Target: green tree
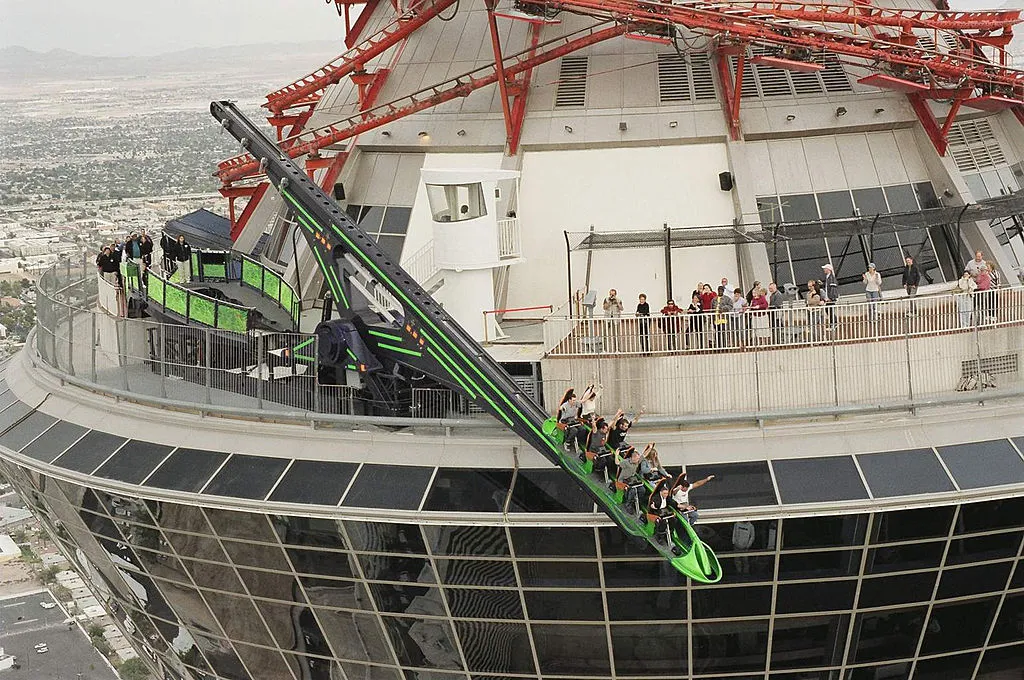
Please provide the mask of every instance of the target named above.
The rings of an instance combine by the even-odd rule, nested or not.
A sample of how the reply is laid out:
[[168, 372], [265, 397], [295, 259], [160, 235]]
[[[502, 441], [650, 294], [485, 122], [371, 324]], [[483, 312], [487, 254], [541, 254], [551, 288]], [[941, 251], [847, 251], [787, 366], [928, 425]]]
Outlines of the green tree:
[[56, 579], [57, 567], [47, 567], [41, 570], [38, 574], [39, 581], [44, 585], [48, 585], [54, 583]]
[[104, 631], [103, 627], [97, 624], [93, 623], [88, 626], [87, 630], [87, 634], [91, 637], [102, 637]]
[[148, 669], [144, 663], [138, 658], [132, 658], [124, 662], [119, 669], [119, 677], [123, 680], [147, 680], [151, 677]]

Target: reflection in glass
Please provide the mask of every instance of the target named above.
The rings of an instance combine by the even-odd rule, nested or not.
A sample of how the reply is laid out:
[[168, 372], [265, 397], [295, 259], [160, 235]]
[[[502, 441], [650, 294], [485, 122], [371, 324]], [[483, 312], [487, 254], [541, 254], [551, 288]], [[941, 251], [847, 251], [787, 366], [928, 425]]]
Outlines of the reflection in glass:
[[[523, 619], [523, 612], [519, 592], [514, 590], [475, 589], [456, 588], [445, 588], [444, 593], [452, 616], [466, 618], [509, 619]], [[529, 595], [526, 601], [530, 602]]]
[[867, 662], [910, 657], [914, 655], [923, 626], [927, 608], [922, 606], [905, 609], [857, 614], [851, 649], [851, 660], [857, 662]]
[[448, 585], [516, 586], [516, 579], [513, 565], [510, 560], [473, 560], [443, 559], [437, 558], [434, 562], [441, 583]]
[[638, 675], [685, 676], [687, 672], [688, 647], [687, 636], [687, 626], [683, 624], [667, 625], [654, 623], [646, 625], [611, 625], [612, 645], [617, 675]]
[[930, 571], [920, 573], [886, 576], [874, 578], [865, 578], [861, 585], [861, 589], [858, 607], [863, 609], [884, 606], [922, 602], [930, 600], [934, 591], [936, 572]]
[[925, 543], [898, 545], [882, 547], [868, 550], [865, 573], [876, 574], [921, 569], [934, 568], [940, 565], [945, 547], [944, 542]]
[[697, 525], [697, 532], [702, 541], [711, 547], [719, 556], [734, 552], [751, 552], [774, 551], [776, 547], [777, 533], [777, 520], [760, 520], [752, 522], [742, 521], [738, 522], [711, 524], [701, 523]]
[[767, 620], [761, 621], [742, 621], [722, 623], [697, 624], [693, 626], [692, 642], [693, 646], [693, 671], [699, 673], [758, 670], [765, 667], [767, 650], [768, 626]]
[[979, 652], [929, 659], [918, 660], [914, 673], [914, 680], [945, 680], [949, 678], [971, 678], [978, 660]]
[[946, 599], [982, 593], [1002, 591], [1006, 588], [1007, 582], [1013, 562], [1004, 562], [964, 568], [948, 569], [943, 572], [937, 595], [937, 599]]
[[316, 609], [316, 616], [322, 622], [324, 631], [336, 656], [341, 659], [366, 661], [395, 664], [393, 656], [389, 649], [378, 619], [373, 615], [324, 609]]
[[455, 624], [470, 672], [496, 673], [535, 673], [533, 656], [525, 624], [517, 623], [493, 623], [473, 621], [456, 621]]
[[400, 555], [359, 555], [358, 558], [363, 570], [364, 576], [368, 579], [406, 582], [415, 583], [433, 583], [437, 581], [429, 562], [424, 558]]
[[527, 591], [525, 595], [528, 612], [531, 620], [557, 620], [600, 621], [604, 620], [604, 607], [601, 594], [597, 592], [545, 591]]
[[946, 565], [959, 564], [1013, 557], [1018, 553], [1023, 532], [1013, 532], [1006, 534], [998, 534], [951, 541], [946, 558]]
[[345, 528], [352, 543], [353, 550], [376, 552], [426, 554], [426, 549], [418, 526], [398, 523], [370, 522], [355, 522], [349, 521], [345, 523]]
[[835, 615], [833, 616], [798, 618], [777, 618], [774, 624], [772, 639], [771, 668], [776, 669], [830, 666], [841, 664], [845, 650], [847, 633], [849, 625], [849, 615]]
[[490, 526], [425, 525], [423, 529], [434, 555], [467, 556], [500, 556], [510, 554], [504, 527]]
[[785, 554], [780, 556], [778, 579], [790, 579], [823, 578], [832, 577], [851, 576], [859, 573], [862, 556], [862, 551], [833, 551], [824, 552]]
[[783, 523], [783, 550], [804, 548], [858, 546], [863, 543], [868, 515], [841, 515], [835, 516], [797, 518], [786, 518]]
[[350, 609], [371, 610], [372, 606], [364, 585], [354, 581], [324, 579], [302, 576], [300, 579], [310, 604]]
[[957, 603], [937, 604], [933, 607], [925, 632], [921, 650], [921, 654], [931, 654], [954, 651], [979, 646], [984, 643], [998, 602], [997, 597]]
[[772, 590], [770, 586], [758, 586], [756, 587], [694, 587], [691, 593], [694, 619], [742, 617], [770, 614]]
[[609, 674], [610, 670], [606, 628], [600, 625], [549, 625], [535, 624], [531, 626], [541, 673], [579, 675]]
[[906, 510], [877, 513], [874, 520], [871, 540], [871, 544], [938, 537], [944, 537], [948, 535], [950, 523], [956, 508], [951, 505], [933, 508]]
[[686, 590], [656, 588], [624, 591], [608, 591], [606, 595], [609, 620], [616, 621], [686, 620], [687, 616], [687, 594]]
[[780, 584], [777, 591], [776, 612], [781, 614], [790, 613], [845, 610], [852, 608], [854, 595], [856, 588], [856, 581], [851, 579], [839, 581], [817, 581], [794, 584]]
[[553, 527], [515, 527], [510, 530], [517, 557], [522, 558], [527, 556], [538, 557], [554, 557], [565, 556], [577, 558], [595, 554], [594, 530], [588, 527], [571, 528]]
[[382, 620], [392, 642], [401, 665], [430, 668], [457, 669], [462, 666], [449, 622], [442, 619], [429, 619], [403, 618], [384, 616]]
[[597, 563], [590, 562], [560, 562], [519, 561], [517, 565], [523, 587], [596, 588], [600, 587]]

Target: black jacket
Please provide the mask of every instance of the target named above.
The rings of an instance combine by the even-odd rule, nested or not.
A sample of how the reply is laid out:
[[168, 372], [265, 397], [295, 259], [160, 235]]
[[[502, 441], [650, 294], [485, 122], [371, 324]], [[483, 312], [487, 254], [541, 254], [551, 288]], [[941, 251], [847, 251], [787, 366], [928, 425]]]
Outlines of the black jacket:
[[768, 298], [769, 308], [772, 309], [781, 309], [783, 306], [783, 296], [781, 292], [777, 290], [773, 293], [769, 294]]
[[183, 243], [175, 242], [172, 252], [175, 260], [182, 262], [189, 261], [191, 258], [191, 247], [187, 242]]
[[146, 236], [141, 237], [139, 242], [140, 246], [140, 251], [143, 256], [151, 254], [153, 252], [154, 246], [152, 239], [148, 235], [144, 235]]
[[905, 267], [902, 278], [902, 285], [907, 286], [918, 286], [920, 281], [921, 275], [920, 271], [916, 264], [912, 264]]
[[109, 255], [101, 252], [96, 259], [96, 266], [104, 273], [116, 273], [118, 270], [118, 264], [113, 254]]
[[836, 302], [839, 298], [839, 287], [834, 273], [829, 273], [826, 277], [824, 283], [824, 290], [828, 302]]

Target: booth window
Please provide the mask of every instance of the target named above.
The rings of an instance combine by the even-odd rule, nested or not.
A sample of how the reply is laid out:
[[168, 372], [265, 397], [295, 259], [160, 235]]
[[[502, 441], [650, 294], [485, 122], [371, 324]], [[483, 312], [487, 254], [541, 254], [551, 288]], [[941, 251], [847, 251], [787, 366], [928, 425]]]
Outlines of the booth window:
[[428, 199], [430, 206], [433, 220], [439, 222], [454, 222], [479, 218], [487, 214], [482, 187], [480, 183], [459, 185], [426, 185]]

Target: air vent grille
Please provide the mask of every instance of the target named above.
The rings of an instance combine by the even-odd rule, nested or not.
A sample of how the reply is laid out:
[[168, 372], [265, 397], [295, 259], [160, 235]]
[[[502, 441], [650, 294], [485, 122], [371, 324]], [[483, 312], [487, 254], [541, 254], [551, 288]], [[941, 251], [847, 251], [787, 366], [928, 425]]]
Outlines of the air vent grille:
[[967, 173], [1006, 164], [1006, 159], [1000, 147], [990, 123], [986, 118], [952, 124], [949, 134], [949, 150], [960, 173]]
[[[811, 60], [824, 66], [822, 70], [811, 73], [791, 71], [761, 64], [751, 65], [749, 58], [765, 55], [776, 55], [776, 52], [762, 46], [755, 46], [748, 53], [748, 60], [744, 66], [743, 80], [741, 91], [742, 97], [769, 97], [815, 95], [851, 92], [852, 86], [843, 66], [834, 54], [826, 53], [812, 55]], [[733, 56], [729, 61], [735, 74], [736, 60]]]
[[707, 53], [697, 53], [682, 55], [675, 53], [658, 53], [658, 62], [659, 101], [664, 104], [713, 100], [717, 99], [710, 61]]
[[555, 101], [555, 108], [582, 107], [586, 105], [586, 93], [588, 66], [588, 56], [565, 56], [560, 63], [559, 78]]
[[[1019, 358], [1017, 354], [1008, 354], [1004, 355], [989, 357], [983, 357], [981, 360], [981, 372], [991, 375], [997, 375], [1016, 374], [1018, 371], [1018, 362]], [[977, 359], [962, 361], [962, 377], [977, 376], [979, 372]]]

